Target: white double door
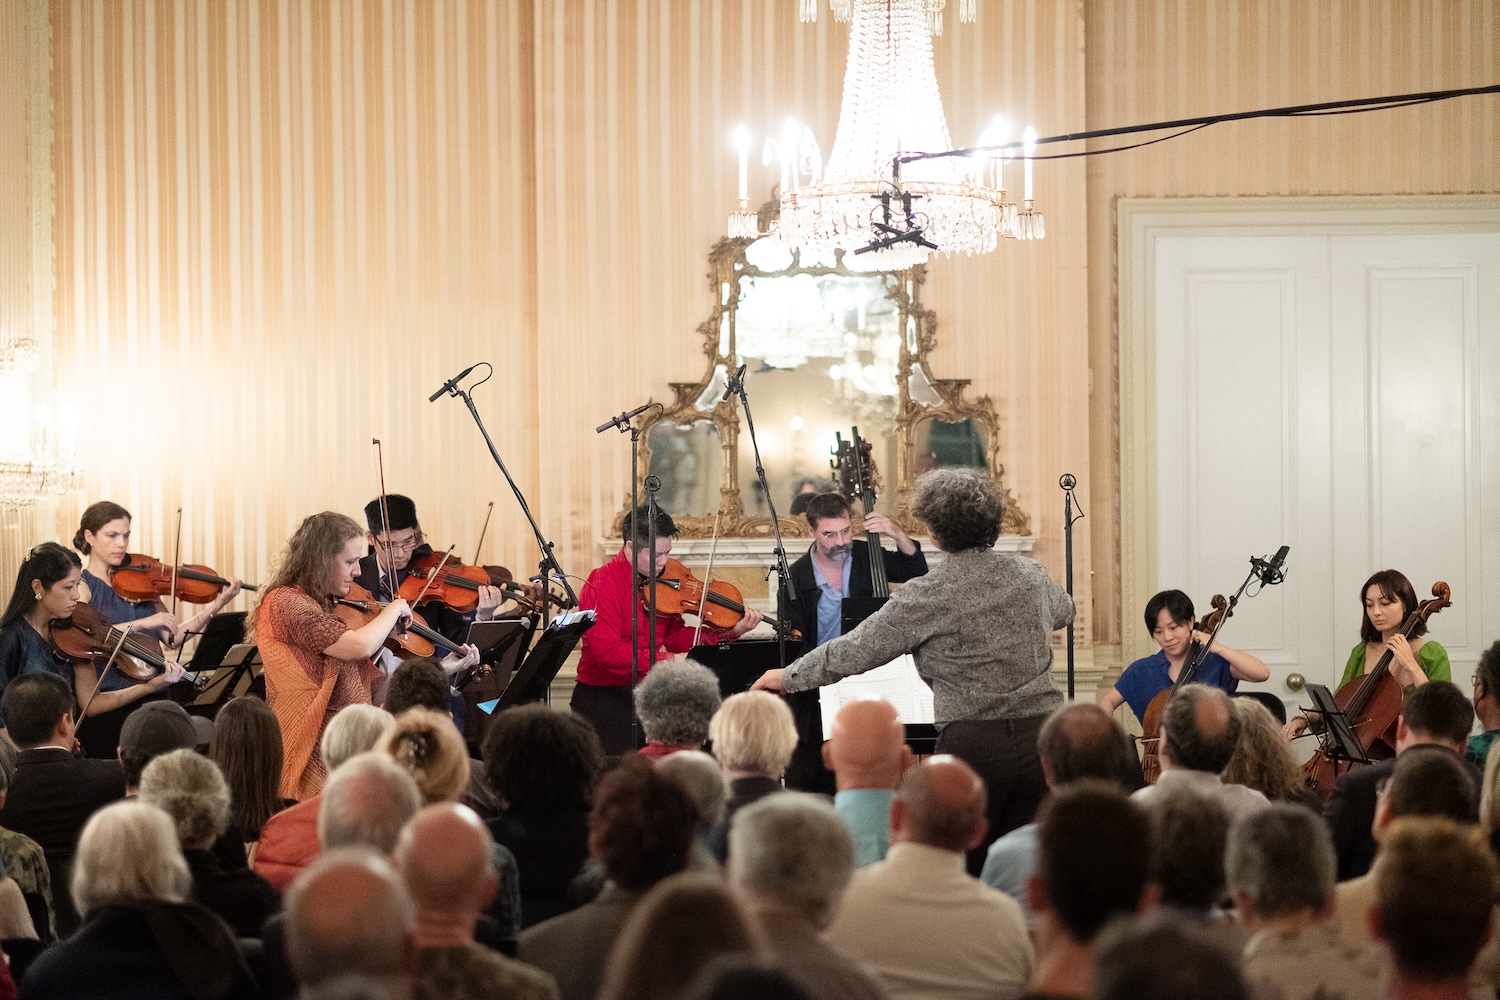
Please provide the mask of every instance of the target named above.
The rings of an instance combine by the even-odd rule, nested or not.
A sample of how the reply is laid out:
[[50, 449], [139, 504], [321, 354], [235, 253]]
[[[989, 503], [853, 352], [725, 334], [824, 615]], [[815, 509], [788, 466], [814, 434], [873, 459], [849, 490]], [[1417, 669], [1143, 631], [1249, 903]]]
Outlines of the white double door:
[[1432, 620], [1431, 633], [1449, 652], [1456, 681], [1465, 689], [1480, 652], [1500, 635], [1500, 233], [1346, 235], [1335, 232], [1318, 235], [1171, 235], [1156, 240], [1153, 330], [1158, 584], [1184, 589], [1202, 604], [1214, 592], [1230, 593], [1245, 578], [1249, 557], [1291, 546], [1287, 582], [1243, 601], [1222, 638], [1267, 660], [1273, 675], [1262, 687], [1294, 704], [1306, 701], [1283, 683], [1290, 672], [1336, 686], [1350, 649], [1358, 640], [1360, 584], [1376, 569], [1398, 568], [1411, 579], [1421, 600], [1439, 579], [1451, 585], [1453, 605]]

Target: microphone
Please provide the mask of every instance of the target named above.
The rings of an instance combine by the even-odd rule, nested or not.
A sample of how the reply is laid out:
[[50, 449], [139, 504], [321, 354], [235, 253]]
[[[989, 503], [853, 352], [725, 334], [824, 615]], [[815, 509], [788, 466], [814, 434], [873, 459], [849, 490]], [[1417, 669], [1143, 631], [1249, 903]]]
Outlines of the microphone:
[[1066, 491], [1072, 491], [1076, 486], [1076, 477], [1071, 474], [1063, 474], [1059, 480], [1059, 484], [1060, 488]]
[[434, 402], [441, 396], [452, 391], [457, 383], [478, 367], [478, 363], [470, 366], [457, 375], [445, 382], [439, 389], [429, 396], [429, 402]]
[[631, 420], [656, 404], [648, 403], [617, 416], [596, 427], [596, 433], [601, 433], [613, 427], [623, 428]]
[[747, 369], [747, 364], [742, 364], [738, 369], [734, 375], [727, 380], [725, 391], [721, 398], [721, 402], [726, 401], [734, 394], [742, 389]]
[[1262, 558], [1252, 558], [1252, 565], [1263, 586], [1271, 586], [1284, 582], [1285, 574], [1282, 569], [1290, 547], [1283, 544], [1269, 561]]

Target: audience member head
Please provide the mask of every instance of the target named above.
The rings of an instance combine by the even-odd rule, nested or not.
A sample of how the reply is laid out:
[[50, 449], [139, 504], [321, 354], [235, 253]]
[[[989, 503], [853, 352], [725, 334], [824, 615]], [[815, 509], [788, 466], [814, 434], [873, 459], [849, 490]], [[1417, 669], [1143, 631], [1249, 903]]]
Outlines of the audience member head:
[[330, 774], [352, 757], [374, 749], [394, 724], [394, 720], [390, 713], [369, 704], [352, 704], [338, 711], [325, 729], [320, 744], [320, 751], [327, 769]]
[[726, 955], [758, 955], [762, 949], [759, 936], [748, 917], [718, 878], [694, 873], [672, 875], [650, 890], [630, 915], [610, 953], [599, 992], [599, 1000], [655, 1000], [678, 995], [714, 960]]
[[774, 963], [739, 955], [718, 958], [703, 969], [689, 990], [683, 993], [684, 1000], [816, 1000], [797, 978]]
[[476, 918], [497, 892], [498, 884], [493, 837], [472, 809], [457, 803], [446, 802], [424, 807], [403, 829], [392, 858], [419, 913], [419, 924], [434, 918], [449, 917], [471, 937]]
[[1, 700], [8, 735], [18, 749], [25, 750], [54, 743], [65, 748], [71, 745], [74, 727], [72, 716], [74, 694], [68, 683], [53, 673], [24, 673], [7, 684]]
[[1436, 744], [1448, 748], [1460, 754], [1464, 753], [1469, 733], [1474, 721], [1473, 707], [1458, 686], [1448, 681], [1430, 681], [1419, 686], [1405, 696], [1397, 731], [1397, 745], [1398, 753], [1413, 745]]
[[884, 699], [864, 699], [844, 705], [837, 714], [822, 753], [824, 765], [834, 773], [839, 790], [866, 789], [894, 789], [912, 760], [912, 754], [905, 741], [905, 729], [894, 706]]
[[178, 749], [194, 750], [201, 738], [192, 718], [178, 703], [171, 701], [153, 701], [141, 705], [128, 715], [121, 729], [117, 753], [124, 773], [126, 787], [133, 789], [139, 785], [144, 768], [155, 758]]
[[1377, 841], [1382, 841], [1392, 822], [1403, 817], [1445, 818], [1458, 823], [1473, 823], [1478, 816], [1478, 799], [1469, 770], [1458, 755], [1445, 747], [1436, 745], [1417, 745], [1399, 754], [1391, 774], [1377, 790], [1376, 810], [1371, 833]]
[[1188, 787], [1160, 787], [1150, 801], [1148, 810], [1152, 825], [1152, 881], [1159, 887], [1161, 903], [1195, 916], [1204, 916], [1223, 899], [1225, 884], [1225, 854], [1230, 822], [1228, 813], [1219, 801]]
[[466, 744], [449, 715], [422, 708], [412, 708], [397, 717], [394, 725], [383, 738], [379, 746], [380, 751], [389, 755], [413, 776], [425, 804], [446, 801], [456, 801], [469, 786], [470, 766]]
[[1101, 933], [1096, 943], [1093, 1000], [1249, 1000], [1251, 994], [1239, 970], [1238, 958], [1215, 941], [1208, 930], [1179, 914], [1159, 909], [1142, 917], [1116, 920]]
[[1479, 657], [1473, 679], [1473, 702], [1476, 713], [1480, 718], [1483, 730], [1489, 731], [1500, 727], [1500, 639], [1490, 645]]
[[727, 798], [727, 790], [722, 771], [714, 758], [703, 751], [682, 751], [663, 758], [656, 763], [658, 773], [678, 783], [687, 794], [698, 815], [697, 833], [700, 837], [708, 835], [722, 820]]
[[1336, 871], [1336, 857], [1326, 821], [1303, 806], [1276, 803], [1271, 808], [1242, 817], [1230, 830], [1225, 865], [1228, 887], [1238, 915], [1251, 933], [1280, 918], [1303, 917], [1322, 919], [1331, 911]]
[[582, 717], [537, 704], [508, 709], [494, 715], [483, 743], [486, 779], [508, 808], [522, 807], [547, 811], [587, 809], [604, 760], [596, 730]]
[[635, 711], [647, 740], [673, 746], [700, 748], [708, 737], [709, 723], [722, 704], [718, 678], [711, 670], [693, 661], [669, 662], [656, 664], [636, 689], [634, 696]]
[[0, 628], [10, 626], [24, 619], [36, 617], [63, 618], [70, 617], [78, 602], [78, 588], [81, 577], [82, 563], [77, 554], [54, 542], [44, 542], [31, 549], [19, 568], [14, 587], [0, 622]]
[[1076, 703], [1057, 709], [1045, 721], [1038, 735], [1038, 749], [1044, 774], [1050, 787], [1058, 787], [1080, 779], [1096, 779], [1112, 783], [1127, 791], [1132, 791], [1142, 786], [1141, 767], [1132, 740], [1112, 717], [1096, 704]]
[[321, 793], [318, 818], [319, 839], [325, 852], [343, 847], [366, 847], [387, 854], [394, 849], [403, 826], [422, 806], [421, 794], [411, 774], [384, 753], [371, 751], [354, 756], [331, 773]]
[[1298, 802], [1304, 798], [1305, 781], [1303, 773], [1282, 730], [1282, 726], [1265, 706], [1253, 698], [1231, 698], [1231, 705], [1241, 724], [1240, 735], [1235, 749], [1221, 776], [1226, 783], [1240, 784], [1261, 792], [1273, 802]]
[[384, 707], [391, 715], [398, 716], [411, 708], [423, 708], [442, 713], [449, 712], [451, 703], [451, 685], [435, 657], [417, 657], [402, 662], [393, 673], [387, 686]]
[[[1482, 785], [1479, 810], [1479, 820], [1485, 834], [1491, 838], [1492, 844], [1500, 841], [1500, 801], [1500, 753], [1492, 753], [1487, 756]], [[4, 798], [0, 798], [1, 806]]]
[[258, 840], [264, 823], [284, 806], [279, 790], [283, 764], [283, 745], [279, 722], [264, 701], [253, 695], [233, 699], [223, 706], [215, 719], [215, 731], [208, 755], [218, 766], [229, 787], [231, 820], [246, 841]]
[[797, 733], [791, 712], [782, 698], [763, 691], [750, 691], [729, 696], [711, 719], [709, 731], [713, 754], [729, 776], [760, 776], [778, 779], [783, 775], [797, 743]]
[[1228, 695], [1220, 689], [1202, 684], [1186, 684], [1172, 696], [1163, 715], [1162, 729], [1163, 759], [1172, 766], [1186, 770], [1220, 774], [1228, 764], [1237, 745], [1242, 727]]
[[844, 821], [826, 801], [812, 795], [792, 793], [768, 796], [736, 812], [729, 834], [730, 882], [756, 905], [793, 910], [821, 929], [829, 923], [854, 871], [854, 848]]
[[951, 755], [938, 755], [929, 758], [908, 769], [902, 780], [892, 811], [892, 838], [894, 842], [917, 843], [959, 853], [975, 848], [983, 839], [988, 825], [986, 816], [987, 796], [983, 781], [966, 763]]
[[172, 818], [182, 850], [207, 850], [228, 826], [230, 809], [230, 791], [216, 763], [191, 749], [178, 749], [153, 759], [141, 775], [139, 797], [142, 802], [159, 808]]
[[1067, 935], [1081, 944], [1090, 944], [1111, 918], [1140, 910], [1151, 867], [1151, 829], [1147, 814], [1114, 783], [1088, 778], [1066, 783], [1053, 791], [1039, 809], [1037, 868], [1027, 887], [1032, 911], [1049, 914]]
[[79, 915], [85, 918], [100, 906], [153, 902], [183, 902], [188, 898], [193, 882], [170, 817], [157, 807], [138, 802], [118, 802], [96, 811], [81, 831], [71, 871], [71, 894]]
[[343, 974], [324, 981], [316, 986], [304, 987], [297, 995], [297, 1000], [408, 1000], [408, 993], [405, 984], [358, 974]]
[[1375, 884], [1375, 904], [1369, 916], [1371, 933], [1389, 947], [1398, 977], [1425, 983], [1466, 982], [1471, 965], [1489, 937], [1492, 910], [1500, 884], [1495, 859], [1473, 828], [1438, 819], [1408, 819], [1394, 825], [1382, 846], [1372, 871]]
[[688, 796], [678, 783], [659, 773], [646, 758], [631, 756], [602, 778], [595, 793], [589, 825], [589, 845], [592, 856], [601, 863], [608, 878], [625, 891], [643, 892], [664, 878], [687, 868], [698, 816]]
[[916, 481], [912, 505], [912, 514], [928, 526], [933, 542], [944, 552], [986, 551], [993, 547], [1000, 534], [1003, 512], [1001, 492], [987, 472], [964, 468], [940, 468], [922, 474]]
[[349, 848], [326, 851], [309, 865], [290, 886], [283, 901], [287, 955], [301, 985], [313, 989], [330, 980], [347, 975], [363, 975], [387, 982], [401, 979], [411, 967], [411, 936], [415, 926], [415, 909], [403, 883], [384, 858], [367, 849]]

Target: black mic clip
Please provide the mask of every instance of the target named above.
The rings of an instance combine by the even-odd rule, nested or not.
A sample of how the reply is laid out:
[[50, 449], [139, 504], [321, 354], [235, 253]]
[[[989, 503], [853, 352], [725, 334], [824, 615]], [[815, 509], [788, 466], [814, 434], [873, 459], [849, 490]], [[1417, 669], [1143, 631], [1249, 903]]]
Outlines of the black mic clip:
[[455, 393], [457, 384], [480, 365], [476, 364], [470, 366], [452, 378], [446, 381], [439, 389], [429, 396], [429, 403], [434, 402], [443, 395]]
[[656, 404], [649, 402], [630, 411], [624, 412], [596, 427], [596, 433], [601, 433], [613, 427], [618, 428], [623, 434], [628, 427], [631, 420]]
[[747, 368], [747, 364], [741, 364], [735, 373], [727, 379], [724, 393], [721, 398], [721, 402], [729, 400], [731, 396], [743, 392]]
[[1252, 570], [1263, 586], [1275, 586], [1285, 581], [1286, 574], [1283, 568], [1290, 547], [1283, 545], [1278, 550], [1275, 555], [1268, 559], [1260, 557], [1251, 557]]

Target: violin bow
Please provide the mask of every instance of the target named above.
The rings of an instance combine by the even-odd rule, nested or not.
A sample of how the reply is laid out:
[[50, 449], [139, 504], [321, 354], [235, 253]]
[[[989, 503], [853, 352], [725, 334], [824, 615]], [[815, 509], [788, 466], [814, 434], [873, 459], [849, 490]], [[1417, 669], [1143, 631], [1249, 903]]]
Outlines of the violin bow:
[[[392, 600], [396, 597], [396, 584], [394, 576], [393, 557], [389, 551], [389, 541], [392, 529], [389, 522], [387, 499], [383, 471], [383, 451], [380, 439], [372, 437], [372, 445], [376, 448], [379, 479], [379, 492], [382, 526], [382, 531], [387, 537], [386, 543], [376, 545], [377, 570], [380, 564], [380, 551], [386, 549], [386, 563], [387, 585], [391, 591]], [[378, 602], [378, 594], [374, 595]]]
[[128, 626], [119, 628], [120, 635], [103, 669], [97, 673], [94, 688], [90, 695], [81, 708], [78, 720], [75, 724], [75, 735], [84, 723], [87, 716], [87, 711], [93, 700], [101, 690], [103, 680], [113, 666], [121, 650], [129, 635]]
[[493, 511], [494, 501], [489, 501], [487, 511], [476, 546], [475, 556], [473, 561], [474, 565], [480, 565], [482, 547], [487, 531]]
[[176, 540], [172, 571], [172, 599], [171, 614], [176, 618], [178, 601], [176, 589], [178, 570], [180, 564], [182, 524], [182, 508], [180, 505], [176, 510]]
[[446, 564], [452, 556], [454, 546], [451, 545], [445, 553], [436, 568], [432, 571], [423, 587], [414, 600], [410, 603], [414, 606], [421, 602], [428, 591], [439, 578]]
[[[704, 602], [707, 603], [709, 594], [711, 590], [713, 565], [715, 559], [717, 539], [720, 521], [720, 512], [716, 512], [710, 551], [703, 586]], [[701, 606], [697, 626], [694, 631], [693, 644], [694, 648], [698, 645], [707, 609]]]

